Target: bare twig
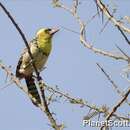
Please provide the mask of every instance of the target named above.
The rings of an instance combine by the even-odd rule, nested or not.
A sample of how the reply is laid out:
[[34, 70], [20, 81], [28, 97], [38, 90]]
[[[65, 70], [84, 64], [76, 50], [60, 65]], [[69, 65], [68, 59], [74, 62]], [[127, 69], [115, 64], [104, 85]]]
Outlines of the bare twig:
[[[103, 55], [117, 60], [122, 60], [129, 61], [129, 57], [123, 54], [124, 55], [118, 56], [110, 52], [105, 51], [94, 47], [93, 46], [91, 43], [87, 42], [85, 38], [87, 37], [84, 35], [85, 29], [86, 26], [77, 13], [77, 11], [73, 11], [72, 9], [68, 7], [64, 4], [59, 1], [56, 2], [56, 4], [53, 0], [54, 4], [54, 6], [57, 7], [61, 8], [65, 10], [74, 16], [78, 23], [80, 27], [80, 40], [83, 45], [87, 48], [94, 52], [95, 53]], [[113, 22], [114, 22], [114, 23], [117, 27], [121, 27], [121, 29], [122, 29], [128, 33], [130, 33], [130, 30], [120, 23], [121, 22], [116, 21], [114, 17], [109, 12], [106, 7], [102, 4], [101, 3], [101, 7], [99, 7], [102, 12], [104, 13], [102, 14], [107, 13], [104, 15], [107, 15], [109, 20]], [[122, 97], [124, 100], [119, 103], [116, 107], [114, 107], [114, 109], [116, 108], [117, 109], [124, 101], [128, 101], [125, 99], [124, 99], [127, 95], [123, 93], [123, 92], [119, 90], [117, 85], [115, 83], [109, 76], [109, 74], [108, 76], [106, 72], [106, 75], [108, 79], [112, 84], [115, 89], [116, 89], [117, 93], [119, 93]], [[106, 116], [108, 117], [110, 115], [112, 116], [117, 115], [113, 113], [117, 112], [116, 111], [116, 110], [111, 113], [110, 111], [110, 114], [107, 110]], [[96, 0], [96, 4], [99, 6], [99, 4], [100, 0]], [[117, 119], [121, 119], [116, 116], [115, 116], [116, 118]]]
[[0, 88], [0, 92], [8, 87], [12, 84], [14, 83], [12, 81], [10, 82], [4, 86], [1, 87], [3, 88]]
[[95, 2], [98, 15], [99, 17], [100, 15], [100, 11], [102, 11], [98, 9], [100, 9], [97, 4], [97, 1], [95, 0], [93, 1]]
[[[113, 81], [109, 75], [110, 74], [106, 74], [108, 73], [102, 68], [104, 67], [100, 67], [102, 66], [97, 63], [97, 65], [101, 70], [106, 77], [107, 77], [108, 81], [110, 81], [110, 83], [111, 83], [113, 87], [116, 91], [121, 97], [124, 97], [125, 94], [120, 90], [117, 84]], [[128, 100], [124, 101], [130, 106], [130, 102]]]
[[79, 0], [73, 0], [72, 12], [77, 13], [77, 9], [79, 4]]
[[[125, 102], [129, 103], [128, 102], [128, 100], [127, 99], [130, 93], [130, 88], [125, 94], [121, 95], [122, 97], [123, 98], [119, 101], [118, 102], [113, 108], [111, 112], [107, 115], [106, 120], [107, 121], [110, 119], [120, 106]], [[110, 77], [98, 63], [97, 64], [98, 66], [108, 79], [112, 84], [114, 87], [115, 88], [117, 89], [118, 87]], [[102, 130], [104, 130], [102, 129], [106, 126], [102, 126], [101, 129]], [[117, 93], [122, 93], [118, 90], [119, 92]]]
[[[112, 110], [106, 118], [106, 121], [109, 121], [110, 119], [117, 110], [127, 99], [130, 93], [130, 88], [125, 94], [123, 98], [119, 101], [118, 102], [113, 108]], [[106, 126], [102, 126], [101, 129], [102, 130], [104, 130], [102, 129]]]
[[119, 31], [120, 31], [126, 42], [130, 45], [130, 41], [129, 40], [125, 34], [118, 25], [117, 27]]
[[[104, 108], [104, 105], [100, 107], [95, 106], [97, 105], [91, 104], [90, 104], [86, 101], [80, 98], [75, 98], [69, 95], [68, 93], [62, 92], [59, 90], [51, 87], [45, 84], [44, 83], [45, 89], [46, 89], [50, 92], [54, 94], [54, 93], [60, 95], [62, 97], [66, 98], [71, 104], [75, 104], [80, 105], [83, 107], [83, 106], [92, 110], [97, 111], [97, 113], [103, 113], [101, 114], [105, 113], [103, 114], [108, 115], [109, 113], [106, 108], [108, 107], [105, 106]], [[24, 86], [20, 83], [19, 79], [17, 78], [16, 77], [11, 71], [10, 68], [9, 68], [2, 63], [0, 63], [0, 68], [2, 68], [8, 75], [12, 82], [16, 84], [29, 98], [35, 102], [36, 102], [36, 99], [29, 93], [27, 91]], [[130, 119], [123, 116], [119, 116], [118, 114], [113, 114], [113, 117], [116, 117], [117, 119], [130, 120]], [[39, 104], [39, 108], [44, 112], [44, 110], [42, 106], [42, 105]], [[64, 125], [59, 125], [62, 127], [60, 127], [61, 129], [59, 130], [62, 130]]]
[[78, 23], [80, 27], [80, 40], [81, 42], [84, 46], [85, 47], [89, 49], [94, 52], [94, 53], [103, 55], [104, 56], [110, 57], [117, 60], [123, 60], [128, 61], [127, 57], [121, 55], [121, 56], [116, 55], [110, 52], [106, 51], [96, 48], [90, 43], [86, 41], [86, 36], [84, 36], [85, 28], [86, 26], [83, 21], [82, 21], [77, 13], [77, 10], [75, 14], [75, 11], [74, 13], [72, 9], [66, 6], [62, 3], [59, 1], [55, 1], [57, 2], [53, 1], [54, 8], [55, 7], [61, 8], [65, 10], [71, 14], [73, 15], [71, 16], [74, 16]]
[[128, 64], [130, 62], [130, 58], [119, 46], [115, 44], [115, 45], [120, 52], [125, 56], [128, 58]]
[[[108, 19], [104, 25], [100, 32], [101, 34], [103, 32], [105, 28], [108, 24], [111, 19], [109, 17]], [[113, 16], [116, 11], [117, 10], [115, 10], [114, 9], [112, 14]]]
[[119, 27], [124, 31], [128, 33], [130, 33], [130, 29], [126, 27], [120, 22], [113, 17], [113, 16], [109, 11], [105, 5], [106, 4], [102, 4], [104, 3], [100, 0], [96, 0], [96, 2], [98, 6], [108, 18], [109, 20], [110, 18], [111, 22], [113, 22], [115, 26]]

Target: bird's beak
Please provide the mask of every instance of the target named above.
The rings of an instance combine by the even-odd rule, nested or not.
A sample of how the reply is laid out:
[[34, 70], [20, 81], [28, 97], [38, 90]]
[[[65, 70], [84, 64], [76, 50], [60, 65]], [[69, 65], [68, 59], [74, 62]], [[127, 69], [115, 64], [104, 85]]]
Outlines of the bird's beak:
[[56, 28], [52, 28], [54, 29], [51, 29], [50, 34], [53, 35], [61, 29]]

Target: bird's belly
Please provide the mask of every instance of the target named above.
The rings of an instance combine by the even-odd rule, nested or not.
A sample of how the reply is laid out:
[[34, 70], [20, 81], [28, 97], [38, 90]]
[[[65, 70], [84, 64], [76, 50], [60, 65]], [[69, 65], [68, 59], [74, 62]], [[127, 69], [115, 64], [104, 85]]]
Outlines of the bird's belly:
[[38, 70], [41, 71], [44, 67], [45, 64], [47, 60], [47, 56], [42, 54], [43, 55], [39, 55], [36, 60], [35, 63]]
[[[41, 71], [44, 67], [45, 64], [47, 60], [47, 56], [45, 55], [42, 54], [44, 53], [39, 53], [39, 54], [33, 57], [34, 58], [33, 62], [34, 62], [36, 67], [38, 71]], [[34, 72], [34, 69], [31, 63], [27, 64], [29, 65], [24, 65], [26, 66], [25, 68], [23, 64], [22, 70], [22, 73], [27, 76], [28, 76]]]

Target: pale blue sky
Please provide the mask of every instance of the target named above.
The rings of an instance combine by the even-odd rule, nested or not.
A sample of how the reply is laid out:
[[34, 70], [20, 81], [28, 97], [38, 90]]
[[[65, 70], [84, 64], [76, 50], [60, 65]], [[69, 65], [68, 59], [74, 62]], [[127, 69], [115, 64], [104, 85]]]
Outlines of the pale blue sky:
[[[65, 30], [60, 27], [62, 26], [74, 30], [79, 31], [79, 27], [77, 23], [73, 17], [67, 12], [61, 9], [52, 8], [50, 0], [0, 0], [12, 14], [19, 25], [26, 35], [29, 41], [32, 39], [38, 29], [44, 27], [57, 27], [61, 28], [60, 32], [56, 34], [53, 40], [53, 49], [48, 61], [46, 65], [47, 67], [45, 71], [41, 73], [45, 82], [51, 86], [57, 85], [62, 90], [69, 93], [75, 97], [82, 98], [93, 104], [100, 106], [106, 104], [111, 107], [120, 99], [116, 92], [112, 90], [111, 84], [107, 81], [105, 76], [100, 72], [96, 65], [96, 61], [97, 62], [101, 63], [106, 69], [113, 77], [113, 78], [121, 88], [125, 90], [129, 84], [126, 80], [121, 77], [120, 74], [122, 70], [127, 64], [121, 61], [113, 61], [112, 59], [104, 57], [100, 55], [96, 55], [89, 50], [85, 48], [80, 44], [79, 37], [77, 34]], [[0, 130], [47, 130], [51, 129], [48, 124], [48, 121], [45, 115], [43, 115], [41, 111], [34, 106], [32, 104], [26, 95], [13, 84], [6, 89], [2, 91], [0, 89]], [[1, 41], [0, 58], [6, 65], [11, 65], [13, 72], [15, 72], [15, 68], [22, 49], [25, 47], [25, 46], [20, 36], [16, 30], [2, 10], [0, 8], [0, 37]], [[125, 50], [129, 54], [129, 47], [122, 37], [117, 29], [111, 24], [107, 26], [102, 34], [98, 34], [103, 26], [101, 18], [97, 17], [92, 22], [87, 25], [87, 39], [93, 44], [97, 47], [107, 49], [105, 50], [117, 51], [115, 45], [116, 43]], [[56, 117], [59, 122], [63, 122], [66, 126], [66, 130], [70, 130], [74, 129], [77, 130], [96, 129], [94, 128], [83, 128], [82, 123], [83, 116], [87, 115], [88, 109], [84, 108], [80, 108], [79, 106], [60, 101], [53, 104], [51, 110], [56, 113]], [[96, 12], [96, 8], [95, 3], [91, 0], [83, 0], [81, 5], [79, 7], [79, 13], [82, 19], [87, 22]], [[127, 0], [114, 0], [117, 5], [117, 17], [119, 18], [122, 16], [126, 15], [130, 16], [130, 2]], [[0, 85], [1, 89], [5, 84], [6, 75], [0, 70]], [[128, 108], [126, 104], [122, 109], [121, 112], [125, 114], [128, 112]], [[70, 4], [69, 0], [67, 4]], [[119, 130], [120, 128], [116, 128]]]

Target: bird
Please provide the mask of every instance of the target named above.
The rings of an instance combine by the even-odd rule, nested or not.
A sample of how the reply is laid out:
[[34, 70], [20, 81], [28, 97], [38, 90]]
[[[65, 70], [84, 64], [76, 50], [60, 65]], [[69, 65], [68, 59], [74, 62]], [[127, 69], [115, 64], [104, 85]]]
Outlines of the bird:
[[[33, 59], [33, 63], [34, 63], [38, 72], [41, 72], [45, 66], [45, 62], [46, 63], [49, 56], [51, 52], [52, 48], [52, 39], [55, 33], [59, 31], [59, 29], [57, 28], [40, 28], [36, 33], [35, 37], [29, 42], [29, 46]], [[34, 70], [34, 68], [31, 61], [32, 61], [32, 60], [28, 52], [28, 50], [26, 47], [21, 54], [21, 55], [18, 62], [16, 69], [16, 76], [19, 80], [24, 79], [25, 79], [26, 85], [27, 85], [28, 93], [32, 95], [33, 98], [35, 98], [35, 102], [33, 99], [32, 102], [35, 106], [37, 106], [42, 103], [41, 102], [39, 94], [36, 86], [35, 79], [34, 74], [33, 76]]]

